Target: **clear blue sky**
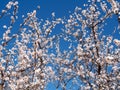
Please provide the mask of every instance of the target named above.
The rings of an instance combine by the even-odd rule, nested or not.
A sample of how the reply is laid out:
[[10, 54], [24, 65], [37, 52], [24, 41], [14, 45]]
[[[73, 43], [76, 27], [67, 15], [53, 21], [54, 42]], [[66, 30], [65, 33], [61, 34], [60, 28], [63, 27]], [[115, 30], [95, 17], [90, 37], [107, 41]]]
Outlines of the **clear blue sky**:
[[[73, 12], [75, 7], [78, 6], [82, 6], [85, 1], [88, 1], [86, 0], [17, 0], [19, 3], [19, 8], [18, 17], [19, 17], [17, 21], [17, 23], [15, 23], [15, 26], [18, 27], [19, 29], [18, 25], [19, 27], [19, 24], [23, 22], [23, 19], [21, 18], [23, 14], [24, 15], [27, 16], [27, 13], [31, 12], [36, 9], [37, 9], [37, 6], [40, 6], [40, 10], [37, 11], [37, 17], [40, 19], [44, 19], [51, 18], [51, 13], [54, 12], [55, 12], [56, 17], [60, 17], [67, 16], [70, 14], [67, 12], [71, 11]], [[4, 24], [8, 25], [10, 21], [9, 21], [8, 17], [2, 17], [4, 18], [0, 19], [0, 24], [1, 28]], [[4, 8], [5, 10], [5, 5], [11, 0], [0, 0], [0, 13]], [[2, 34], [5, 30], [3, 29], [1, 29], [0, 36], [1, 39]]]
[[[18, 25], [23, 22], [22, 15], [25, 15], [26, 16], [28, 12], [32, 12], [33, 10], [37, 9], [37, 6], [40, 5], [40, 10], [37, 11], [37, 16], [40, 20], [41, 19], [51, 18], [51, 13], [54, 12], [56, 13], [56, 17], [60, 17], [67, 16], [69, 15], [69, 11], [73, 12], [76, 6], [78, 6], [82, 7], [85, 2], [86, 4], [88, 0], [18, 0], [19, 4], [19, 10], [18, 14], [19, 20], [18, 18], [16, 25], [15, 23], [16, 27], [20, 26]], [[5, 5], [11, 0], [0, 0], [0, 13], [5, 7]], [[5, 17], [1, 19], [0, 20], [0, 25], [2, 28], [2, 25], [9, 23], [8, 19], [9, 18]], [[108, 21], [111, 25], [108, 27], [106, 28], [113, 28], [112, 24], [113, 25], [116, 24], [117, 19], [110, 19], [113, 21]], [[1, 38], [1, 36], [4, 31], [4, 29], [1, 29], [0, 36]]]

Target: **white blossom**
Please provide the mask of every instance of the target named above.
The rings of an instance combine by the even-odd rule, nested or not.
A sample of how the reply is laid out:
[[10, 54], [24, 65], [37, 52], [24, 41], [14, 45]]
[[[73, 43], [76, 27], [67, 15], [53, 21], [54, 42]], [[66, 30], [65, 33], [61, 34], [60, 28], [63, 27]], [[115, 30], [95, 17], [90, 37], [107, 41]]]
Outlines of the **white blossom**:
[[[65, 16], [57, 18], [54, 11], [52, 14], [52, 17], [45, 19], [41, 19], [36, 16], [37, 12], [40, 7], [38, 4], [37, 9], [31, 12], [27, 12], [27, 14], [22, 15], [23, 21], [20, 25], [16, 25], [21, 17], [16, 20], [18, 10], [18, 1], [12, 1], [8, 1], [8, 3], [2, 11], [0, 17], [4, 22], [4, 18], [9, 18], [9, 20], [5, 19], [8, 24], [1, 25], [1, 29], [5, 29], [4, 32], [1, 32], [0, 45], [0, 90], [8, 90], [8, 88], [11, 90], [33, 90], [31, 89], [38, 90], [42, 90], [47, 89], [48, 86], [52, 84], [55, 89], [61, 89], [66, 90], [64, 89], [76, 90], [80, 89], [81, 90], [107, 90], [111, 89], [115, 90], [120, 88], [118, 80], [120, 79], [119, 69], [120, 69], [119, 65], [120, 57], [120, 42], [119, 37], [115, 36], [112, 34], [107, 35], [106, 31], [110, 24], [106, 24], [109, 19], [115, 19], [114, 14], [119, 15], [118, 11], [120, 6], [117, 0], [108, 0], [108, 2], [104, 0], [88, 0], [88, 4], [83, 4], [83, 7], [76, 7], [74, 11], [69, 13], [69, 16]], [[117, 35], [119, 31], [115, 30], [113, 34]], [[109, 2], [112, 5], [109, 8]], [[115, 28], [117, 29], [115, 24]]]
[[55, 17], [55, 12], [54, 13], [53, 11], [52, 16]]
[[117, 3], [115, 0], [108, 0], [108, 3], [109, 1], [112, 6], [112, 9], [115, 14], [118, 14], [119, 10]]
[[40, 9], [40, 6], [38, 4], [37, 8]]
[[7, 9], [11, 9], [11, 7], [13, 4], [13, 2], [11, 0], [6, 6]]
[[7, 29], [7, 26], [5, 25], [2, 26], [4, 27], [2, 28]]
[[120, 40], [116, 39], [114, 39], [114, 43], [118, 46], [120, 46]]

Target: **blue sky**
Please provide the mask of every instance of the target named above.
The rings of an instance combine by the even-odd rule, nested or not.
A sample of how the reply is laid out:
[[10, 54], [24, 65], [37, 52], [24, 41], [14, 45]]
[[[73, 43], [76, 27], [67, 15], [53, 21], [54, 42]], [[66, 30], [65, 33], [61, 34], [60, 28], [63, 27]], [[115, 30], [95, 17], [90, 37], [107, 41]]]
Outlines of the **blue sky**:
[[[27, 16], [27, 13], [31, 12], [36, 9], [37, 9], [37, 15], [38, 18], [40, 19], [44, 19], [51, 18], [51, 13], [54, 12], [55, 12], [56, 17], [64, 17], [64, 16], [68, 17], [70, 13], [68, 12], [71, 11], [71, 13], [74, 12], [75, 7], [77, 6], [82, 7], [84, 3], [87, 3], [87, 0], [18, 0], [19, 4], [19, 8], [18, 17], [19, 17], [16, 24], [14, 25], [19, 26], [19, 24], [23, 22], [23, 19], [21, 18], [23, 14], [24, 15]], [[11, 0], [0, 0], [0, 13], [5, 7], [5, 5]], [[0, 22], [0, 26], [4, 25], [5, 23], [7, 26], [7, 22], [9, 24], [8, 20], [7, 20], [8, 18], [7, 17], [3, 17]], [[111, 25], [108, 27], [106, 28], [113, 28], [112, 24], [113, 25], [116, 24], [117, 18], [115, 19], [111, 19], [111, 22], [110, 20], [106, 22], [109, 22]], [[1, 36], [4, 31], [3, 28], [0, 33], [0, 38]], [[38, 11], [37, 6], [40, 6], [40, 11], [39, 9]]]
[[[18, 0], [19, 4], [18, 16], [19, 17], [15, 24], [15, 26], [19, 28], [19, 24], [23, 22], [22, 15], [28, 16], [27, 15], [27, 13], [32, 12], [32, 11], [37, 9], [37, 15], [38, 18], [40, 19], [44, 19], [51, 18], [51, 13], [54, 12], [55, 12], [56, 17], [62, 17], [67, 16], [69, 15], [69, 11], [73, 12], [76, 6], [82, 6], [85, 1], [88, 1], [86, 0]], [[4, 8], [5, 10], [5, 5], [11, 0], [0, 0], [0, 13]], [[10, 17], [3, 17], [0, 22], [0, 25], [1, 27], [6, 24], [7, 25], [9, 24], [9, 20], [7, 19]], [[0, 38], [2, 35], [2, 33], [6, 30], [2, 29], [0, 33]], [[40, 6], [40, 11], [39, 9], [38, 11], [37, 6]]]
[[[83, 5], [84, 2], [88, 0], [18, 0], [19, 4], [19, 16], [23, 14], [26, 15], [26, 13], [33, 11], [35, 9], [37, 9], [37, 6], [40, 5], [40, 10], [38, 12], [38, 16], [40, 16], [40, 18], [47, 18], [52, 14], [50, 13], [55, 12], [57, 17], [61, 17], [66, 15], [66, 13], [67, 15], [69, 11], [73, 11], [76, 6], [79, 6]], [[0, 11], [5, 8], [5, 5], [11, 0], [0, 0]]]

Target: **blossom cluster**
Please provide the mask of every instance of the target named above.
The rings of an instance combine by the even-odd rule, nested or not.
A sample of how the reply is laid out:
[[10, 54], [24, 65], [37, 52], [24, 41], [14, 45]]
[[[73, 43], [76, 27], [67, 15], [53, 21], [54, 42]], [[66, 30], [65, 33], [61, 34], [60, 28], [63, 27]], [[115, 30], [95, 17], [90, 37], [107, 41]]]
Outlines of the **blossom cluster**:
[[[56, 18], [54, 11], [52, 14], [52, 19], [47, 19], [45, 20], [37, 18], [37, 10], [34, 10], [26, 15], [23, 16], [23, 22], [19, 25], [19, 29], [16, 33], [12, 33], [13, 28], [15, 23], [17, 22], [16, 19], [18, 19], [17, 12], [18, 14], [18, 1], [11, 1], [5, 6], [6, 8], [2, 10], [1, 15], [0, 13], [0, 18], [4, 17], [5, 14], [12, 11], [12, 14], [10, 14], [10, 26], [6, 25], [2, 25], [5, 32], [4, 31], [2, 39], [0, 39], [0, 90], [45, 90], [50, 83], [57, 89], [70, 90], [120, 90], [120, 39], [113, 36], [118, 32], [116, 31], [109, 35], [104, 35], [104, 31], [105, 31], [104, 27], [109, 26], [105, 24], [105, 22], [120, 11], [119, 5], [117, 0], [88, 0], [89, 3], [84, 5], [84, 9], [80, 8], [81, 7], [76, 7], [74, 12], [67, 17], [61, 18]], [[58, 24], [61, 28], [60, 29], [60, 33], [56, 34], [52, 33], [57, 29], [55, 29]], [[37, 7], [40, 9], [40, 6]]]

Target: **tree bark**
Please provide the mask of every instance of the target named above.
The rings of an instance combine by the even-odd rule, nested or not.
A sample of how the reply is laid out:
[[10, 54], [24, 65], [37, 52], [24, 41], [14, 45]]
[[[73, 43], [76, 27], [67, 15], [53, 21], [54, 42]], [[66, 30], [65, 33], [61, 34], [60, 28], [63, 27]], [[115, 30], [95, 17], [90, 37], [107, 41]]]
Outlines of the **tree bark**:
[[3, 90], [3, 84], [0, 84], [0, 90]]

